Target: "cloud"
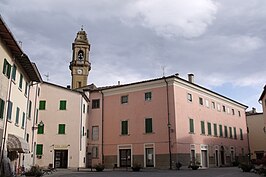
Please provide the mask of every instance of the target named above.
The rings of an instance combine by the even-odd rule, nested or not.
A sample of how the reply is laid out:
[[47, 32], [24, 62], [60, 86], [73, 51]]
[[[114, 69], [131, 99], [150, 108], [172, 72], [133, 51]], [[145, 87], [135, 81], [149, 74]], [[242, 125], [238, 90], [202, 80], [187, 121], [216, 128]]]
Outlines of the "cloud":
[[[190, 38], [197, 37], [203, 34], [206, 30], [208, 26], [212, 24], [212, 22], [215, 18], [215, 14], [217, 10], [216, 4], [210, 0], [194, 0], [190, 1], [184, 0], [147, 0], [143, 1], [141, 0], [137, 0], [127, 6], [126, 10], [127, 12], [127, 18], [123, 20], [127, 23], [134, 22], [139, 22], [145, 27], [155, 31], [158, 35], [166, 37], [180, 37]], [[128, 22], [128, 18], [132, 21]]]
[[231, 41], [229, 45], [231, 48], [237, 52], [251, 52], [255, 50], [259, 49], [264, 46], [264, 42], [261, 38], [254, 36], [256, 37], [246, 36], [235, 36], [237, 37], [232, 37]]

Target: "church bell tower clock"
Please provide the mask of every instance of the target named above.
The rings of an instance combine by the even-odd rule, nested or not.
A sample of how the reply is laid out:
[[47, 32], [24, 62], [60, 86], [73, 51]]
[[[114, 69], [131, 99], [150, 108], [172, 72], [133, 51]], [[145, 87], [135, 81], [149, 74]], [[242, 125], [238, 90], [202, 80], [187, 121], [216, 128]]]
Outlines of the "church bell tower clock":
[[71, 71], [72, 81], [72, 89], [74, 89], [86, 86], [90, 69], [91, 69], [91, 65], [89, 61], [89, 57], [90, 47], [89, 41], [88, 41], [86, 32], [85, 32], [82, 27], [81, 30], [78, 32], [76, 37], [73, 43], [72, 44], [72, 49], [73, 53], [72, 60], [69, 67]]

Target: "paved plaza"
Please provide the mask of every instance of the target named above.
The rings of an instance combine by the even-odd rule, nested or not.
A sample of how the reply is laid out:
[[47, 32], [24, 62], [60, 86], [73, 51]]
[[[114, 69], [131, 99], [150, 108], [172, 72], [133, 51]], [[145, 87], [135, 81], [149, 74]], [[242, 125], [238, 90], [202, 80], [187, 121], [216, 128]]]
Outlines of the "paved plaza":
[[177, 176], [184, 177], [260, 177], [260, 175], [253, 173], [245, 173], [241, 171], [241, 169], [235, 167], [231, 167], [229, 168], [212, 168], [205, 170], [202, 169], [198, 170], [193, 170], [186, 168], [181, 169], [180, 171], [172, 170], [163, 170], [149, 169], [145, 169], [139, 172], [132, 172], [131, 170], [125, 171], [127, 170], [108, 170], [108, 169], [102, 172], [97, 172], [83, 169], [82, 171], [66, 170], [58, 170], [58, 171], [54, 173], [49, 175], [45, 175], [45, 177], [119, 177], [172, 177], [179, 177]]

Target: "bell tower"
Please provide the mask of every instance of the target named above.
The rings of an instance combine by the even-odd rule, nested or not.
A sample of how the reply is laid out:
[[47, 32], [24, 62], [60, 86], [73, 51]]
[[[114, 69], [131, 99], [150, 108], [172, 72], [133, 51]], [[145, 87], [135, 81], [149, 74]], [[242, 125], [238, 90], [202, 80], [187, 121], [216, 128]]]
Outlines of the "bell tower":
[[69, 67], [71, 71], [72, 81], [72, 87], [70, 88], [74, 89], [86, 86], [88, 84], [87, 83], [89, 72], [91, 69], [91, 63], [89, 62], [89, 58], [90, 46], [89, 41], [88, 41], [86, 32], [85, 32], [82, 27], [81, 30], [78, 32], [76, 37], [73, 43], [72, 44], [72, 52], [73, 50], [72, 60]]

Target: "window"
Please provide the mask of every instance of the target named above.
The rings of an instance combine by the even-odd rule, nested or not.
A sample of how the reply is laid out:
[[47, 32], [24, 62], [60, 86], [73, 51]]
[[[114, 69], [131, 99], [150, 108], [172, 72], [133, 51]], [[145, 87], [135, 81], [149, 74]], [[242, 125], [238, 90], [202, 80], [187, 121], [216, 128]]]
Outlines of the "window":
[[89, 138], [89, 129], [87, 129], [87, 138]]
[[219, 103], [217, 103], [217, 110], [220, 111], [221, 111], [221, 107]]
[[188, 93], [187, 94], [187, 100], [190, 102], [192, 102], [192, 94]]
[[66, 110], [66, 106], [67, 102], [66, 100], [60, 100], [60, 105], [59, 109], [62, 110]]
[[82, 136], [85, 136], [85, 129], [83, 125], [82, 130]]
[[235, 115], [235, 111], [236, 110], [232, 109], [232, 115]]
[[28, 115], [29, 119], [31, 117], [31, 113], [32, 105], [32, 101], [29, 101]]
[[39, 110], [45, 110], [46, 108], [46, 101], [44, 100], [40, 100], [39, 105]]
[[3, 72], [3, 74], [7, 76], [9, 80], [11, 71], [11, 66], [7, 60], [5, 59], [4, 58]]
[[219, 125], [220, 137], [223, 137], [223, 129], [222, 125]]
[[203, 134], [204, 136], [205, 132], [205, 125], [204, 121], [201, 121], [201, 134]]
[[92, 109], [100, 108], [100, 99], [93, 99], [92, 102]]
[[232, 128], [234, 129], [234, 139], [237, 139], [236, 127]]
[[94, 141], [99, 139], [99, 127], [97, 126], [93, 126], [92, 129], [92, 140], [94, 140]]
[[12, 110], [13, 104], [10, 100], [8, 103], [7, 119], [10, 121], [11, 121], [12, 114]]
[[212, 101], [212, 108], [215, 109], [215, 102]]
[[24, 91], [25, 96], [28, 96], [28, 85], [29, 85], [26, 81], [25, 84], [26, 82], [25, 87], [25, 93]]
[[153, 132], [152, 123], [152, 118], [146, 118], [145, 121], [145, 133], [152, 133]]
[[240, 130], [240, 140], [243, 140], [243, 133], [241, 127]]
[[58, 129], [58, 134], [65, 134], [65, 124], [59, 124]]
[[26, 138], [26, 142], [30, 143], [29, 142], [29, 133], [27, 133]]
[[211, 123], [208, 122], [207, 124], [208, 128], [208, 135], [212, 135], [211, 127]]
[[222, 108], [223, 112], [226, 112], [226, 108], [223, 104]]
[[25, 128], [25, 112], [23, 112], [22, 119], [22, 126], [20, 127]]
[[209, 108], [209, 100], [205, 100], [206, 107]]
[[43, 144], [37, 144], [36, 149], [36, 155], [42, 155], [43, 153]]
[[238, 116], [241, 117], [241, 113], [242, 112], [238, 111]]
[[194, 133], [194, 120], [193, 119], [189, 119], [189, 133]]
[[[44, 134], [44, 124], [38, 124], [38, 127], [37, 134]], [[60, 134], [60, 133], [59, 132], [59, 134]]]
[[227, 126], [224, 126], [224, 133], [226, 139], [228, 136], [228, 131]]
[[150, 101], [152, 98], [152, 92], [146, 92], [145, 95], [145, 101]]
[[121, 135], [128, 135], [128, 121], [121, 121]]
[[229, 137], [232, 138], [233, 138], [232, 129], [232, 127], [229, 127]]
[[125, 104], [128, 103], [128, 96], [121, 96], [121, 104]]
[[214, 128], [214, 136], [218, 136], [217, 131], [217, 124], [213, 124]]
[[19, 124], [19, 117], [20, 109], [21, 108], [17, 107], [16, 112], [16, 117], [15, 124]]
[[83, 113], [87, 112], [86, 111], [86, 106], [87, 105], [83, 104]]
[[12, 80], [14, 80], [15, 82], [16, 78], [16, 72], [17, 68], [14, 64], [12, 70]]
[[98, 147], [97, 146], [93, 146], [92, 149], [92, 158], [98, 158]]
[[4, 111], [5, 101], [1, 99], [0, 100], [0, 119], [3, 119], [4, 117]]
[[202, 105], [203, 105], [203, 98], [199, 97], [199, 104]]
[[21, 73], [20, 75], [19, 88], [22, 89], [23, 81], [23, 75]]

